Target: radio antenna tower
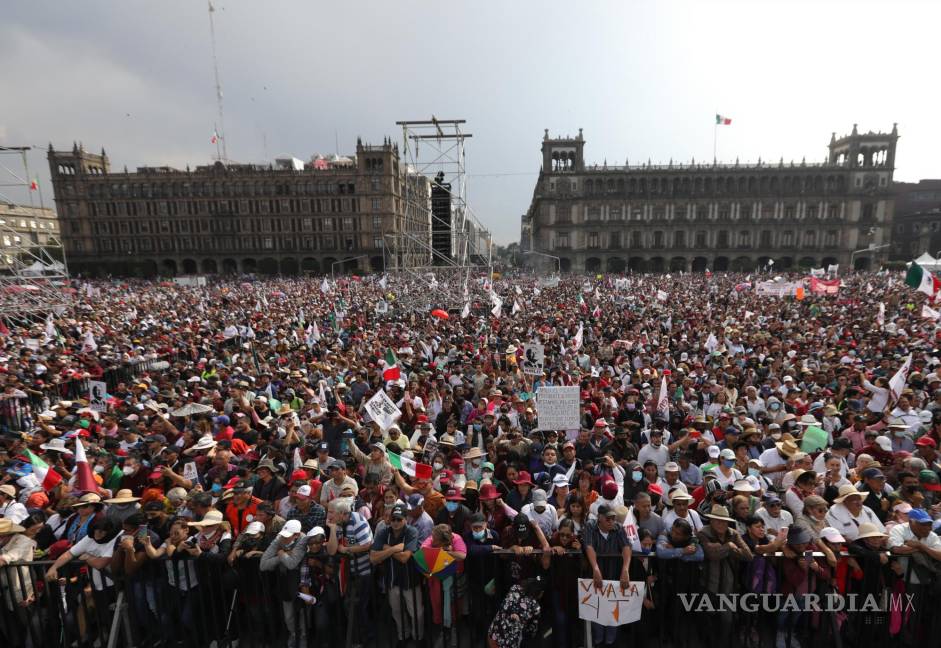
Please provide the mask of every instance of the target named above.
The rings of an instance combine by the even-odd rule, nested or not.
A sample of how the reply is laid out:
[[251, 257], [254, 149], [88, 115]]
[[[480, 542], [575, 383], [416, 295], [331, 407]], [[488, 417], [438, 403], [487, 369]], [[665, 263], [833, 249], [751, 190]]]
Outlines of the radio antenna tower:
[[215, 133], [215, 142], [217, 149], [217, 158], [222, 161], [228, 161], [224, 123], [223, 94], [219, 71], [216, 47], [216, 42], [214, 26], [214, 18], [215, 8], [212, 3], [212, 0], [207, 0], [211, 41], [212, 58], [214, 75], [218, 117], [218, 129]]

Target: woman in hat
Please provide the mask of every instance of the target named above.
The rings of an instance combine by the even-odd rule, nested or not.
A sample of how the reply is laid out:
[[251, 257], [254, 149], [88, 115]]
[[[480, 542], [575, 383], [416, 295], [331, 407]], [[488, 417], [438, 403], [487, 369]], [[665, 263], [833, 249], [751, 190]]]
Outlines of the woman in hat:
[[40, 624], [42, 618], [35, 607], [30, 608], [35, 602], [35, 594], [33, 577], [29, 567], [9, 567], [16, 563], [28, 563], [33, 561], [36, 548], [36, 536], [45, 523], [42, 513], [33, 513], [17, 524], [7, 519], [0, 519], [0, 592], [4, 601], [8, 620], [8, 639], [13, 646], [33, 646], [32, 637], [42, 637]]
[[103, 508], [104, 506], [99, 495], [92, 493], [85, 493], [73, 506], [74, 513], [66, 523], [64, 536], [68, 543], [74, 545], [87, 536], [91, 525], [98, 519], [104, 517]]

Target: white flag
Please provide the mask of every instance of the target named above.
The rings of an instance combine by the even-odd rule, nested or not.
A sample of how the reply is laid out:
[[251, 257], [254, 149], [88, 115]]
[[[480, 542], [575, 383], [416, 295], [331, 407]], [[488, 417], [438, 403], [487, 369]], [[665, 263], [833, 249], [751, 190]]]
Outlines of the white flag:
[[325, 277], [320, 285], [320, 289], [322, 293], [326, 294], [330, 292], [330, 285], [327, 279]]
[[515, 286], [515, 291], [517, 295], [522, 295], [522, 292], [519, 286]]
[[885, 306], [883, 302], [880, 302], [879, 307], [876, 318], [877, 322], [880, 327], [884, 327], [885, 323]]
[[515, 314], [521, 311], [522, 309], [518, 301], [514, 300], [513, 306], [511, 310], [511, 314]]
[[583, 324], [580, 322], [578, 330], [574, 338], [574, 348], [576, 351], [581, 349], [583, 342]]
[[541, 290], [537, 287], [534, 287], [533, 292], [534, 296], [538, 296], [541, 294]]
[[716, 336], [711, 332], [705, 343], [706, 350], [710, 353], [714, 352], [718, 345], [718, 341]]
[[922, 308], [921, 315], [922, 318], [937, 320], [941, 316], [941, 312], [935, 310], [924, 304]]
[[299, 308], [298, 312], [297, 319], [300, 325], [303, 325], [305, 322], [305, 316], [303, 308]]
[[82, 349], [82, 353], [88, 353], [93, 352], [98, 350], [98, 346], [90, 329], [85, 334]]
[[890, 380], [889, 383], [890, 390], [896, 401], [900, 396], [907, 383], [912, 361], [912, 354], [909, 354], [902, 366]]
[[669, 413], [669, 405], [667, 381], [667, 377], [663, 376], [662, 378], [659, 396], [657, 406], [657, 413], [663, 413], [668, 419]]
[[47, 343], [51, 341], [56, 338], [56, 333], [53, 321], [53, 314], [50, 312], [47, 316], [45, 323], [45, 342]]
[[668, 299], [668, 295], [665, 291], [658, 289], [656, 295], [656, 299], [660, 301], [665, 301]]
[[312, 348], [317, 341], [313, 334], [314, 334], [314, 325], [309, 325], [306, 331], [305, 342], [308, 348]]
[[493, 316], [499, 318], [501, 314], [503, 301], [496, 293], [491, 293], [491, 297], [493, 305], [492, 312]]
[[321, 339], [321, 335], [319, 331], [319, 327], [315, 321], [312, 325], [312, 329], [311, 334], [312, 338], [315, 342], [319, 342]]
[[387, 288], [387, 280], [385, 275], [383, 275], [378, 282], [381, 289], [384, 290]]
[[461, 318], [464, 319], [468, 317], [470, 313], [470, 302], [466, 302], [462, 310], [461, 314]]

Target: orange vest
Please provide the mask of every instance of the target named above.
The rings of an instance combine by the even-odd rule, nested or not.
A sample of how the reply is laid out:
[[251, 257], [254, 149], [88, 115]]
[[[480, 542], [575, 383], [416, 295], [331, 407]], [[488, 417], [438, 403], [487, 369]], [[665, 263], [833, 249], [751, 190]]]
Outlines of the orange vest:
[[[256, 513], [258, 504], [262, 502], [259, 498], [252, 497], [248, 505], [243, 509], [238, 509], [233, 501], [226, 506], [225, 517], [231, 527], [233, 539], [237, 537], [248, 524], [253, 520]], [[247, 519], [250, 515], [252, 519]]]

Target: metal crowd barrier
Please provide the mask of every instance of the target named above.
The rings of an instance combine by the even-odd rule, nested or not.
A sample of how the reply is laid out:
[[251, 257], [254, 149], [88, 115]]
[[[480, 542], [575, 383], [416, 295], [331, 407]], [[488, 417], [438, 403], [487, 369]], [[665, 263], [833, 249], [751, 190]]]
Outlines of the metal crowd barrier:
[[[432, 648], [487, 648], [489, 627], [517, 571], [510, 564], [519, 561], [524, 573], [545, 575], [550, 583], [542, 598], [539, 632], [522, 645], [545, 648], [589, 648], [591, 641], [586, 622], [579, 621], [575, 578], [588, 576], [579, 554], [554, 555], [547, 573], [535, 567], [539, 551], [532, 557], [518, 558], [506, 553], [466, 559], [464, 572], [444, 588], [439, 581], [415, 574], [414, 585], [388, 589], [379, 569], [359, 579], [347, 571], [315, 579], [314, 598], [308, 602], [297, 596], [297, 577], [259, 571], [257, 559], [240, 559], [232, 566], [220, 559], [148, 560], [136, 574], [113, 578], [113, 585], [104, 588], [91, 570], [76, 562], [60, 570], [58, 582], [43, 581], [49, 561], [0, 567], [0, 639], [5, 645], [30, 648], [176, 647], [313, 648], [366, 646]], [[650, 580], [650, 605], [639, 622], [621, 627], [618, 646], [738, 647], [774, 647], [783, 612], [721, 612], [721, 597], [705, 591], [702, 563], [635, 555], [634, 560], [643, 561]], [[928, 580], [909, 563], [903, 575], [887, 589], [872, 575], [887, 573], [884, 566], [863, 562], [864, 579], [850, 582], [845, 593], [862, 597], [870, 593], [885, 606], [893, 597], [900, 602], [900, 617], [886, 611], [824, 612], [802, 611], [786, 634], [791, 646], [811, 646], [903, 648], [936, 644], [941, 632], [939, 578]], [[705, 596], [717, 609], [690, 611], [684, 608], [683, 597]], [[818, 582], [813, 592], [822, 597], [833, 591], [831, 583]], [[777, 558], [770, 559], [780, 589], [783, 576]], [[749, 591], [740, 578], [737, 593]]]

